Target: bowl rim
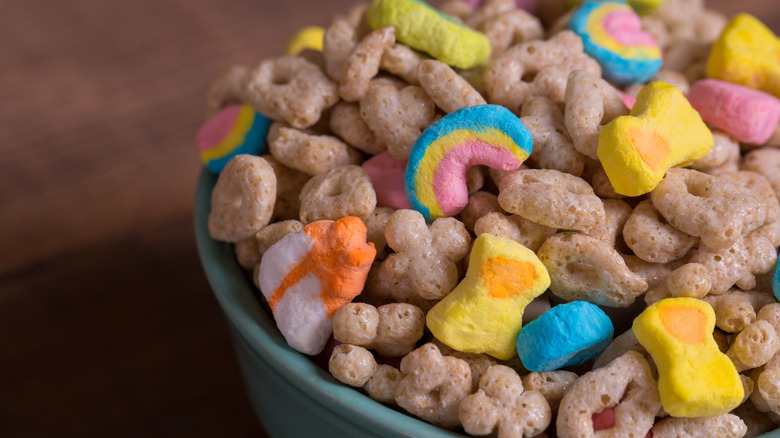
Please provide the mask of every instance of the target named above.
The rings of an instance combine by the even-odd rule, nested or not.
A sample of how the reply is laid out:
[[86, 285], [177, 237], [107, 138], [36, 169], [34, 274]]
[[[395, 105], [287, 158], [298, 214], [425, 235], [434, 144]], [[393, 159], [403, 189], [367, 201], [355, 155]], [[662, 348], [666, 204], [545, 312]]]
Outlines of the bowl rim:
[[[244, 270], [238, 263], [231, 244], [213, 240], [208, 233], [207, 221], [211, 207], [211, 192], [219, 176], [203, 168], [197, 182], [194, 206], [194, 226], [197, 249], [202, 267], [213, 292], [224, 314], [243, 341], [255, 351], [261, 359], [292, 385], [298, 388], [308, 388], [313, 391], [304, 394], [337, 416], [359, 420], [364, 424], [373, 424], [386, 434], [393, 433], [399, 436], [441, 438], [463, 437], [467, 436], [439, 428], [407, 414], [392, 409], [374, 400], [355, 389], [339, 382], [305, 355], [289, 347], [274, 323], [261, 307]], [[761, 438], [780, 438], [780, 427], [756, 437]], [[260, 415], [256, 406], [255, 412]]]
[[258, 356], [295, 388], [307, 388], [306, 395], [336, 415], [359, 420], [364, 424], [374, 424], [386, 433], [391, 432], [401, 436], [424, 436], [434, 438], [448, 438], [465, 436], [437, 427], [406, 414], [394, 410], [372, 399], [355, 389], [339, 382], [305, 355], [289, 347], [274, 323], [261, 307], [246, 274], [237, 261], [231, 244], [213, 240], [208, 233], [207, 222], [211, 204], [211, 192], [217, 180], [217, 175], [203, 169], [198, 180], [194, 205], [194, 227], [197, 248], [202, 267], [213, 292], [223, 312], [237, 333]]

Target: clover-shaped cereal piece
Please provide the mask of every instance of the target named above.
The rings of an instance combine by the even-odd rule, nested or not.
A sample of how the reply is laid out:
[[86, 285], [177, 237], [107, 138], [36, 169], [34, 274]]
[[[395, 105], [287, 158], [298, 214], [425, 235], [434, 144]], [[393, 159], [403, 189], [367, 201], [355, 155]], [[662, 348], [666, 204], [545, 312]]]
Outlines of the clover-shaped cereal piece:
[[482, 234], [490, 234], [496, 236], [508, 238], [517, 242], [533, 251], [537, 251], [544, 241], [549, 237], [556, 233], [556, 229], [535, 223], [518, 215], [507, 215], [500, 212], [491, 212], [479, 218], [474, 225], [474, 233], [478, 236]]
[[471, 238], [462, 223], [453, 218], [438, 218], [429, 228], [421, 214], [413, 210], [398, 210], [392, 214], [386, 225], [385, 234], [388, 244], [395, 252], [383, 262], [387, 270], [396, 277], [409, 277], [413, 290], [421, 297], [427, 299], [441, 299], [457, 285], [458, 273], [456, 263], [462, 259], [467, 252]]
[[355, 216], [365, 220], [376, 208], [376, 196], [369, 177], [361, 167], [356, 165], [346, 165], [332, 170], [324, 174], [313, 177], [303, 187], [300, 194], [301, 206], [300, 216], [302, 223], [307, 224], [319, 220], [327, 219], [334, 220], [347, 216]]
[[759, 149], [753, 150], [747, 153], [741, 163], [741, 169], [753, 171], [761, 174], [767, 178], [772, 186], [776, 194], [780, 198], [780, 149], [773, 147], [765, 147]]
[[387, 149], [393, 157], [399, 160], [407, 160], [413, 145], [424, 129], [430, 125], [434, 118], [435, 112], [435, 103], [420, 86], [407, 86], [400, 89], [386, 81], [373, 80], [370, 84], [367, 93], [360, 101], [360, 113], [367, 126], [372, 130], [378, 141], [387, 145]]
[[[566, 82], [570, 72], [576, 69], [586, 70], [597, 76], [601, 76], [601, 70], [596, 61], [583, 53], [582, 40], [571, 31], [564, 31], [555, 35], [549, 40], [536, 40], [519, 44], [510, 48], [488, 66], [485, 72], [485, 80], [488, 102], [505, 106], [517, 114], [523, 102], [532, 96], [544, 95], [556, 102], [564, 102]], [[523, 80], [524, 77], [532, 77], [531, 81]]]
[[693, 298], [666, 298], [649, 306], [633, 322], [632, 329], [638, 340], [650, 353], [658, 369], [659, 378], [658, 389], [664, 410], [674, 417], [693, 417], [721, 415], [730, 411], [742, 403], [745, 394], [742, 381], [733, 363], [719, 348], [712, 335], [715, 324], [715, 314], [711, 306], [704, 301]]
[[758, 197], [752, 193], [741, 190], [728, 180], [708, 175], [691, 169], [671, 168], [651, 194], [653, 205], [673, 227], [690, 235], [700, 237], [702, 244], [710, 248], [719, 249], [731, 246], [739, 240], [741, 236], [759, 227], [765, 222], [766, 210]]
[[530, 437], [535, 436], [544, 431], [550, 423], [552, 416], [550, 407], [543, 395], [537, 391], [531, 390], [524, 391], [521, 379], [513, 369], [503, 365], [495, 365], [487, 370], [480, 379], [480, 388], [476, 393], [469, 395], [459, 406], [459, 417], [465, 431], [472, 435], [487, 435], [497, 429], [499, 437]]
[[468, 364], [459, 358], [442, 356], [438, 348], [431, 343], [427, 343], [408, 354], [401, 360], [400, 369], [404, 376], [395, 388], [395, 399], [399, 406], [416, 416], [435, 425], [446, 428], [454, 428], [461, 424], [458, 415], [458, 405], [470, 394], [471, 386], [471, 373]]
[[354, 387], [360, 387], [367, 383], [376, 370], [377, 365], [372, 354], [364, 348], [358, 346], [347, 344], [340, 344], [335, 347], [331, 354], [328, 364], [328, 368], [331, 375], [341, 382]]
[[498, 364], [498, 360], [486, 354], [464, 352], [451, 348], [437, 339], [433, 338], [431, 342], [438, 347], [443, 356], [451, 356], [465, 361], [470, 367], [472, 379], [472, 388], [470, 393], [476, 392], [479, 388], [479, 381], [484, 372], [491, 367]]
[[550, 406], [553, 416], [557, 413], [560, 402], [565, 392], [579, 377], [576, 373], [570, 371], [560, 370], [551, 371], [532, 372], [522, 377], [523, 388], [527, 391], [534, 390], [540, 392], [545, 398]]
[[351, 103], [342, 101], [335, 105], [331, 112], [329, 120], [329, 126], [332, 132], [334, 133], [351, 146], [364, 152], [371, 155], [377, 154], [385, 150], [385, 145], [378, 141], [373, 133], [363, 120], [360, 114], [360, 107], [358, 103]]
[[631, 206], [622, 200], [618, 199], [604, 199], [603, 204], [605, 215], [605, 220], [596, 227], [590, 230], [587, 235], [601, 240], [614, 247], [623, 233], [624, 226], [631, 215], [632, 211]]
[[766, 213], [766, 218], [764, 223], [767, 224], [777, 221], [780, 217], [780, 203], [768, 179], [759, 173], [751, 171], [742, 170], [725, 173], [719, 176], [728, 180], [740, 189], [746, 192], [752, 192], [758, 199]]
[[565, 128], [563, 114], [554, 102], [545, 96], [534, 96], [525, 101], [522, 106], [521, 113], [521, 120], [530, 131], [533, 139], [533, 151], [530, 158], [541, 168], [552, 169], [578, 176], [582, 174], [585, 166], [584, 156], [576, 150]]
[[273, 169], [277, 180], [276, 200], [271, 222], [282, 220], [299, 220], [300, 206], [299, 196], [302, 188], [310, 178], [309, 174], [288, 167], [269, 154], [262, 156]]
[[[647, 362], [639, 352], [629, 351], [607, 365], [584, 374], [567, 389], [560, 403], [556, 423], [557, 434], [561, 438], [608, 436], [624, 436], [643, 437], [652, 427], [655, 417], [661, 406], [657, 386]], [[614, 413], [615, 423], [612, 429], [599, 433], [594, 430], [593, 416], [611, 407]]]
[[737, 171], [741, 160], [740, 143], [721, 131], [713, 130], [713, 146], [707, 154], [703, 157], [689, 165], [690, 168], [714, 175]]
[[544, 30], [540, 20], [525, 10], [515, 8], [496, 15], [486, 20], [479, 28], [487, 37], [490, 41], [492, 48], [492, 59], [496, 58], [512, 46], [522, 43], [543, 38], [544, 34]]
[[578, 300], [585, 300], [595, 304], [612, 307], [627, 307], [640, 295], [647, 290], [648, 284], [642, 277], [628, 269], [625, 262], [616, 249], [601, 240], [578, 233], [561, 233], [548, 238], [539, 249], [537, 253], [540, 259], [547, 269], [551, 278], [550, 290], [557, 296], [569, 301]]
[[543, 293], [550, 284], [550, 279], [543, 265], [533, 252], [512, 240], [483, 233], [475, 239], [471, 252], [468, 269], [465, 277], [456, 288], [433, 307], [426, 316], [427, 327], [436, 338], [448, 346], [463, 352], [485, 353], [502, 360], [507, 360], [513, 357], [516, 351], [515, 342], [522, 326], [522, 319], [525, 308], [532, 300]]
[[276, 122], [271, 125], [268, 136], [270, 151], [274, 158], [287, 167], [312, 175], [319, 175], [341, 166], [349, 164], [356, 164], [361, 161], [362, 157], [360, 153], [337, 138], [332, 136], [311, 134], [291, 127], [282, 123]]
[[336, 84], [326, 77], [318, 66], [300, 57], [284, 56], [263, 61], [245, 75], [242, 97], [259, 112], [275, 120], [282, 120], [299, 129], [310, 127], [318, 121], [323, 111], [334, 105], [338, 100], [338, 92]]
[[588, 231], [606, 219], [602, 201], [594, 194], [590, 184], [578, 177], [551, 169], [528, 169], [513, 172], [502, 179], [499, 188], [498, 202], [505, 211], [519, 215], [534, 222], [548, 227], [569, 230]]
[[226, 106], [233, 104], [239, 104], [243, 101], [241, 95], [243, 87], [243, 79], [249, 70], [248, 67], [241, 65], [232, 66], [216, 78], [209, 88], [206, 101], [206, 114], [209, 118], [216, 114], [219, 110]]
[[601, 127], [619, 116], [627, 115], [629, 111], [617, 90], [604, 80], [585, 70], [573, 70], [569, 76], [566, 84], [564, 121], [566, 129], [573, 142], [575, 149], [580, 153], [593, 159], [597, 159], [598, 140]]
[[395, 33], [393, 27], [384, 27], [371, 32], [355, 45], [344, 63], [343, 70], [339, 76], [339, 93], [345, 101], [352, 102], [360, 100], [368, 90], [370, 81], [378, 73], [381, 59], [385, 49], [395, 43]]
[[231, 242], [237, 242], [248, 239], [269, 223], [273, 211], [276, 194], [277, 180], [272, 168], [267, 161], [260, 157], [248, 155], [237, 155], [229, 161], [220, 174], [211, 195], [211, 210], [208, 220], [209, 235], [216, 240]]
[[757, 368], [766, 364], [780, 349], [780, 338], [770, 322], [762, 320], [758, 320], [746, 327], [734, 337], [726, 354], [731, 359], [738, 371], [743, 371], [749, 369]]
[[334, 338], [338, 341], [376, 350], [379, 355], [389, 357], [400, 357], [413, 350], [417, 341], [422, 338], [425, 324], [423, 311], [415, 305], [404, 303], [391, 303], [375, 308], [371, 304], [361, 303], [350, 303], [343, 306], [336, 311], [333, 318], [333, 326]]
[[758, 230], [744, 236], [740, 236], [732, 246], [718, 249], [713, 249], [701, 246], [694, 252], [689, 261], [693, 263], [700, 263], [706, 267], [712, 283], [710, 294], [722, 294], [734, 285], [745, 290], [753, 289], [756, 284], [756, 274], [769, 273], [777, 261], [777, 251], [772, 242]]
[[440, 108], [446, 113], [450, 113], [462, 107], [487, 104], [485, 99], [459, 74], [445, 63], [434, 60], [424, 60], [418, 65], [417, 77], [421, 86], [436, 104]]
[[712, 417], [684, 418], [667, 418], [660, 421], [652, 427], [652, 438], [675, 438], [683, 436], [693, 438], [706, 438], [715, 436], [725, 438], [743, 438], [749, 429], [745, 423], [739, 416], [730, 413]]
[[697, 238], [675, 228], [662, 219], [650, 200], [644, 200], [637, 205], [632, 212], [623, 229], [623, 236], [626, 243], [638, 257], [646, 261], [656, 263], [665, 263], [678, 259], [683, 256], [698, 242]]

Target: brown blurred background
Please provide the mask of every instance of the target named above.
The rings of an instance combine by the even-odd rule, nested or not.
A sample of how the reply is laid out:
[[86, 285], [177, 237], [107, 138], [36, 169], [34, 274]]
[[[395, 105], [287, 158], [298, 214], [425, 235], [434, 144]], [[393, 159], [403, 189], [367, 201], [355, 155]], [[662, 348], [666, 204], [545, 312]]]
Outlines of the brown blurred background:
[[[193, 137], [204, 118], [204, 95], [212, 79], [233, 63], [252, 65], [264, 57], [282, 54], [289, 36], [304, 25], [327, 25], [333, 12], [345, 10], [354, 0], [272, 2], [267, 0], [81, 0], [73, 2], [38, 0], [0, 3], [0, 341], [0, 437], [132, 436], [265, 437], [245, 397], [223, 318], [199, 265], [193, 236], [192, 211], [194, 188], [200, 168]], [[761, 17], [776, 33], [780, 32], [780, 10], [774, 0], [710, 0], [709, 6], [730, 15], [743, 10]]]

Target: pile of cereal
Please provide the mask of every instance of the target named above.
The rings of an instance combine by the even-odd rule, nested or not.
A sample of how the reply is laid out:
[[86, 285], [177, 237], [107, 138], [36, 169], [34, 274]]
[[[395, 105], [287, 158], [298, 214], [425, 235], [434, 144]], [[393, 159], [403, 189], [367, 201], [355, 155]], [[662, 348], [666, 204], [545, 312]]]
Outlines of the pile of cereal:
[[448, 0], [438, 10], [418, 0], [372, 0], [336, 17], [327, 28], [307, 27], [290, 39], [286, 55], [267, 59], [255, 67], [233, 66], [215, 81], [207, 96], [208, 119], [196, 137], [204, 165], [219, 176], [213, 192], [208, 228], [213, 239], [234, 243], [238, 262], [251, 273], [289, 346], [308, 355], [327, 355], [331, 375], [380, 402], [441, 427], [474, 435], [579, 437], [584, 436], [755, 436], [780, 426], [780, 279], [773, 281], [780, 238], [780, 68], [777, 37], [757, 19], [744, 13], [729, 20], [695, 0], [576, 1]]

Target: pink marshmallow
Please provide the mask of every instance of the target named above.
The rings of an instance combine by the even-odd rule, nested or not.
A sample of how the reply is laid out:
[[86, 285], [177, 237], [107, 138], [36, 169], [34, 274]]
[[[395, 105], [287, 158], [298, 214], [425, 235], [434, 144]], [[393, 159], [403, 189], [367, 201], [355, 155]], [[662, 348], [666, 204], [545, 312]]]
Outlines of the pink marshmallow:
[[395, 209], [411, 209], [411, 205], [404, 189], [404, 175], [407, 163], [406, 161], [400, 161], [393, 158], [386, 150], [370, 158], [363, 163], [362, 167], [370, 177], [376, 193], [377, 202], [377, 206], [382, 207], [389, 207]]
[[728, 133], [741, 142], [753, 144], [763, 144], [772, 136], [780, 120], [780, 100], [770, 94], [751, 88], [733, 83], [712, 79], [704, 79], [693, 84], [687, 97], [693, 107], [698, 111], [705, 122]]

